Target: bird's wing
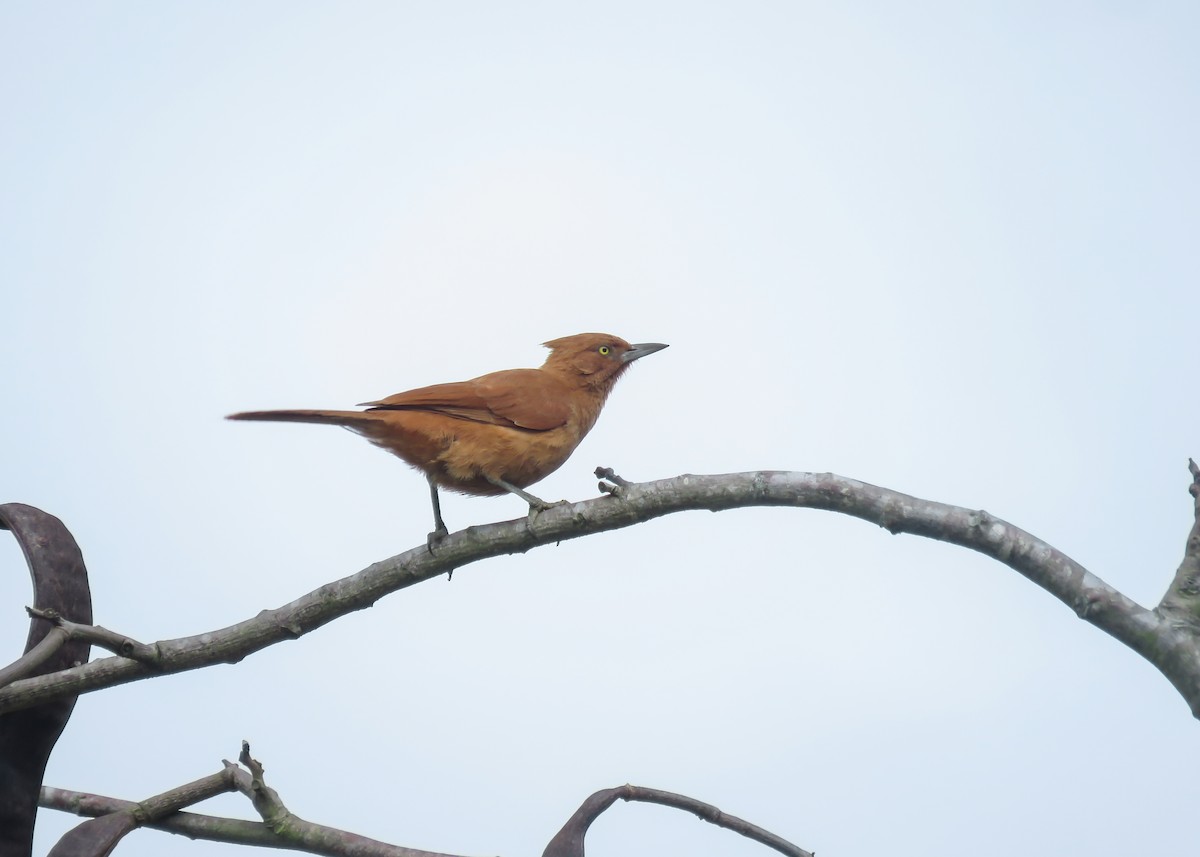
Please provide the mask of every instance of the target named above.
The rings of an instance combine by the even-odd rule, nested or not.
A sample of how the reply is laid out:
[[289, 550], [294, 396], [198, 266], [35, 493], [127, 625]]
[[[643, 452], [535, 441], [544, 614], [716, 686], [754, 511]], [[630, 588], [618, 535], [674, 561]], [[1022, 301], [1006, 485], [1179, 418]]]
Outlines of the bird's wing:
[[551, 375], [538, 369], [519, 369], [492, 373], [470, 381], [440, 384], [400, 393], [375, 402], [363, 403], [375, 409], [388, 410], [429, 410], [462, 419], [536, 431], [546, 431], [565, 425], [570, 415], [567, 386]]

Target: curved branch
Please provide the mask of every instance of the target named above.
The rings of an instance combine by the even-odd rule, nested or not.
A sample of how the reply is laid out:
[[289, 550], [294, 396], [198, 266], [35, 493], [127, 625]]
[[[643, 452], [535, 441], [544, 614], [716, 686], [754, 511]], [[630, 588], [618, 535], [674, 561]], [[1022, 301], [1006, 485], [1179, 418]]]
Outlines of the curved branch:
[[[237, 661], [265, 647], [302, 636], [339, 617], [370, 606], [388, 594], [481, 560], [628, 526], [687, 509], [716, 511], [753, 506], [790, 506], [838, 512], [872, 522], [894, 534], [909, 533], [970, 548], [1006, 564], [1055, 596], [1082, 618], [1129, 646], [1156, 666], [1185, 697], [1194, 715], [1200, 717], [1200, 648], [1191, 629], [1142, 607], [1042, 540], [986, 512], [926, 500], [830, 473], [760, 471], [720, 475], [685, 475], [653, 482], [606, 485], [607, 496], [553, 507], [530, 518], [467, 528], [444, 539], [431, 553], [424, 545], [374, 564], [356, 574], [325, 585], [288, 604], [221, 630], [155, 644], [160, 659], [155, 667], [120, 657], [106, 658], [47, 676], [21, 680], [0, 691], [0, 713], [148, 677]], [[597, 475], [614, 476], [602, 468]]]
[[584, 841], [586, 833], [592, 823], [617, 800], [649, 802], [691, 812], [703, 820], [765, 845], [789, 857], [814, 857], [813, 853], [794, 845], [769, 831], [740, 818], [726, 814], [716, 807], [687, 796], [661, 790], [627, 784], [619, 787], [596, 792], [589, 796], [547, 846], [542, 857], [585, 857]]
[[15, 681], [35, 673], [39, 668], [53, 657], [70, 638], [70, 633], [64, 629], [55, 626], [38, 642], [26, 651], [22, 657], [10, 664], [0, 669], [0, 688]]
[[[6, 713], [0, 717], [0, 830], [0, 855], [27, 855], [31, 848], [39, 789], [48, 758], [72, 713], [76, 694], [67, 689], [36, 710]], [[41, 609], [50, 609], [83, 622], [91, 622], [92, 612], [87, 573], [79, 546], [65, 525], [57, 518], [34, 507], [18, 503], [0, 504], [0, 529], [11, 530], [25, 557], [34, 586], [34, 601]], [[27, 656], [5, 671], [8, 678], [38, 672], [51, 674], [87, 660], [90, 648], [86, 642], [69, 640], [43, 622], [33, 621], [25, 649]]]

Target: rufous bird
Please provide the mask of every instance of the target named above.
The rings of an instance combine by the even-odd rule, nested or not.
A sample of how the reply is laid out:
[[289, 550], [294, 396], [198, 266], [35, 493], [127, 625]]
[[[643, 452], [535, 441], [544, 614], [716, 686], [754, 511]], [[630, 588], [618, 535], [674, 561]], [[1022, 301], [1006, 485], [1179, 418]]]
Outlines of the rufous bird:
[[545, 342], [551, 353], [541, 368], [502, 370], [470, 380], [423, 387], [359, 405], [366, 411], [316, 410], [280, 410], [244, 412], [231, 415], [227, 419], [332, 424], [348, 428], [425, 473], [430, 487], [435, 527], [428, 540], [430, 546], [448, 533], [440, 511], [438, 487], [471, 495], [490, 496], [512, 493], [527, 501], [533, 513], [551, 505], [524, 490], [561, 467], [592, 428], [613, 386], [634, 361], [668, 347], [659, 343], [631, 344], [618, 337], [597, 333], [582, 333]]

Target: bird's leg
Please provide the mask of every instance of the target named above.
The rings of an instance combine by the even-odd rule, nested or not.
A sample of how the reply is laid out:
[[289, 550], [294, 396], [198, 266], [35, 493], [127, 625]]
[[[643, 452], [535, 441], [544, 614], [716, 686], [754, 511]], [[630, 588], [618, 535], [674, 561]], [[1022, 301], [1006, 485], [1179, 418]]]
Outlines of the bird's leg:
[[557, 504], [548, 503], [499, 477], [496, 477], [484, 474], [484, 478], [492, 484], [521, 498], [527, 502], [533, 511], [544, 511]]
[[427, 548], [432, 552], [433, 546], [448, 535], [448, 530], [441, 514], [440, 505], [440, 500], [436, 483], [433, 479], [429, 479], [430, 492], [435, 522], [435, 530], [427, 535]]

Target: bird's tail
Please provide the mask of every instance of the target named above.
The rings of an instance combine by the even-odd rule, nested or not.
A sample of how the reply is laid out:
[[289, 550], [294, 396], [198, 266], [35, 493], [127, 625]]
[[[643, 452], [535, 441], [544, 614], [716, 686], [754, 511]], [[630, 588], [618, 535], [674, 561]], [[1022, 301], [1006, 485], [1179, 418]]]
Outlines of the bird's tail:
[[232, 420], [292, 422], [327, 424], [356, 428], [362, 428], [376, 422], [378, 417], [367, 412], [326, 410], [271, 410], [234, 413], [225, 418]]

